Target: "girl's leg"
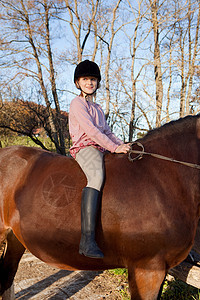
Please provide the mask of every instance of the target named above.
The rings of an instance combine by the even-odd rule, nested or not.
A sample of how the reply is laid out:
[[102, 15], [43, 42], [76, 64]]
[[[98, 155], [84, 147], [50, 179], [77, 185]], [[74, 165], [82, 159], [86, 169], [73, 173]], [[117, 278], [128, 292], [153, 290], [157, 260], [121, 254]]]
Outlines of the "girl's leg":
[[82, 193], [81, 210], [81, 239], [79, 249], [79, 253], [89, 257], [96, 258], [103, 258], [104, 256], [102, 252], [97, 245], [95, 239], [95, 234], [97, 214], [99, 209], [100, 203], [99, 191], [100, 191], [103, 182], [104, 176], [103, 158], [103, 154], [98, 150], [92, 147], [88, 147], [83, 149], [77, 154], [76, 159], [79, 164], [83, 170], [87, 178], [87, 186], [83, 189]]
[[100, 191], [103, 183], [104, 177], [104, 162], [103, 160], [104, 154], [97, 149], [91, 146], [89, 146], [79, 151], [76, 156], [76, 159], [86, 176], [87, 180], [87, 187], [90, 187]]

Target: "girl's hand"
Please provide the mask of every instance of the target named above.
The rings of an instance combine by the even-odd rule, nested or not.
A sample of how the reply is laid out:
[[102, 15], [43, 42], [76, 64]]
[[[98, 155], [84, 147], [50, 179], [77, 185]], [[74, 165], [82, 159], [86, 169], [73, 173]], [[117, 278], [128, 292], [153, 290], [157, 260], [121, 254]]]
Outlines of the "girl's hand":
[[131, 146], [131, 143], [127, 143], [129, 144], [122, 144], [117, 147], [115, 151], [115, 153], [126, 153], [130, 150]]

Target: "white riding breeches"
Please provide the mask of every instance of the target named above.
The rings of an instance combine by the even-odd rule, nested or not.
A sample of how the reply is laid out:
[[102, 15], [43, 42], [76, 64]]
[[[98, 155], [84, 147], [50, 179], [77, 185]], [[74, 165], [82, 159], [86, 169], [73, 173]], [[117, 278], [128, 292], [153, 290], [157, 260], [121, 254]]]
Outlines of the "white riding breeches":
[[104, 177], [104, 162], [103, 157], [104, 159], [104, 154], [97, 149], [91, 146], [87, 146], [79, 151], [76, 155], [76, 160], [82, 169], [86, 176], [87, 180], [87, 187], [90, 187], [100, 191], [103, 183]]

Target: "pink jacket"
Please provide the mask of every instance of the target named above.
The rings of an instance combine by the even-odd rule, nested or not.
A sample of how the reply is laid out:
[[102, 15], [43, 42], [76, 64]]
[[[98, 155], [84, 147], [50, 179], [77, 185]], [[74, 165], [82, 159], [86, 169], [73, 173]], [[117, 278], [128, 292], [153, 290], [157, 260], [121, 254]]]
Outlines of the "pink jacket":
[[81, 149], [87, 146], [91, 145], [97, 148], [102, 152], [108, 150], [113, 153], [120, 144], [124, 143], [112, 133], [109, 126], [106, 121], [104, 113], [100, 105], [88, 101], [84, 98], [80, 96], [76, 96], [72, 101], [70, 105], [69, 116], [69, 129], [70, 135], [72, 139], [73, 145], [70, 149], [71, 155], [75, 158], [77, 152]]

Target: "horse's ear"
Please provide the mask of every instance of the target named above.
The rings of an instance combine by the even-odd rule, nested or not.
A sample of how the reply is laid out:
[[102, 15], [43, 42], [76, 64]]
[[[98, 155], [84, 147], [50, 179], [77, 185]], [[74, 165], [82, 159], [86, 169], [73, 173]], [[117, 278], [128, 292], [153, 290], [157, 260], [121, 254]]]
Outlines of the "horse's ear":
[[200, 139], [200, 117], [198, 117], [196, 123], [196, 128], [197, 138]]

